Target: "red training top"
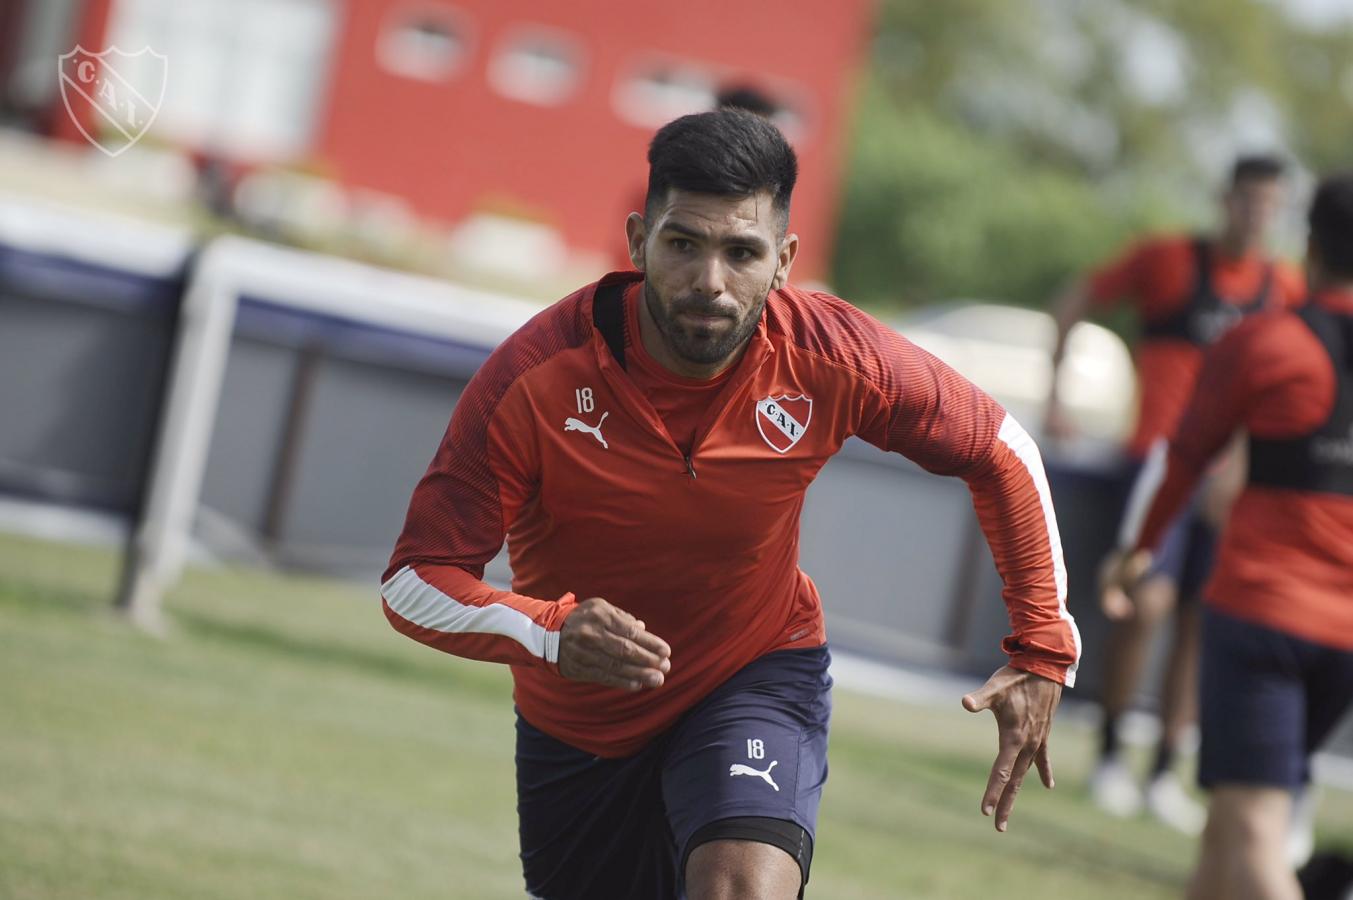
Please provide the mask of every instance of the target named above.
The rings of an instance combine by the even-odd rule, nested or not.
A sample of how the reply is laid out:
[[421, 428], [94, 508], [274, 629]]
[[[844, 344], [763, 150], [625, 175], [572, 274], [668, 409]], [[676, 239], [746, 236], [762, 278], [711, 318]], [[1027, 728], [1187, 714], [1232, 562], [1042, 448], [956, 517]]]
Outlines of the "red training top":
[[[1173, 433], [1194, 386], [1203, 356], [1202, 348], [1177, 336], [1153, 333], [1153, 325], [1164, 324], [1184, 311], [1193, 299], [1200, 283], [1194, 237], [1174, 236], [1143, 240], [1091, 275], [1088, 288], [1094, 305], [1102, 310], [1122, 301], [1131, 305], [1143, 325], [1143, 333], [1133, 349], [1140, 385], [1137, 423], [1126, 448], [1133, 458], [1143, 457], [1152, 443]], [[1231, 258], [1213, 250], [1208, 253], [1211, 290], [1218, 300], [1243, 308], [1258, 298], [1269, 280], [1266, 305], [1281, 307], [1297, 306], [1305, 297], [1304, 277], [1295, 268], [1257, 256]]]
[[[1146, 487], [1137, 499], [1147, 511], [1135, 547], [1155, 548], [1174, 515], [1182, 508], [1211, 458], [1243, 427], [1254, 438], [1290, 438], [1310, 433], [1329, 419], [1336, 399], [1336, 373], [1328, 352], [1309, 327], [1293, 312], [1274, 312], [1250, 318], [1230, 332], [1207, 354], [1198, 385], [1166, 454], [1154, 451], [1141, 480]], [[1214, 574], [1206, 590], [1207, 601], [1224, 612], [1318, 643], [1353, 651], [1353, 496], [1282, 489], [1252, 483], [1247, 485], [1233, 507], [1223, 535]], [[1353, 292], [1325, 292], [1312, 302], [1340, 314], [1353, 314]]]
[[[826, 639], [820, 596], [798, 565], [799, 516], [807, 488], [821, 467], [851, 434], [907, 456], [931, 472], [965, 479], [1000, 573], [1014, 633], [1002, 643], [1014, 666], [1072, 685], [1080, 641], [1066, 606], [1065, 570], [1047, 483], [1037, 449], [1025, 431], [989, 396], [899, 334], [834, 296], [788, 287], [772, 292], [747, 348], [713, 398], [706, 398], [689, 453], [679, 448], [635, 380], [638, 335], [625, 346], [625, 288], [641, 282], [641, 272], [615, 273], [544, 310], [499, 347], [464, 389], [442, 444], [417, 489], [381, 589], [385, 613], [396, 630], [447, 653], [512, 664], [516, 702], [525, 720], [558, 739], [601, 757], [632, 755], [737, 670], [770, 651], [823, 645]], [[600, 596], [633, 614], [672, 646], [672, 668], [662, 688], [631, 693], [559, 676], [559, 631], [578, 597]], [[512, 591], [498, 591], [481, 581], [484, 565], [498, 552], [506, 534], [514, 577]]]

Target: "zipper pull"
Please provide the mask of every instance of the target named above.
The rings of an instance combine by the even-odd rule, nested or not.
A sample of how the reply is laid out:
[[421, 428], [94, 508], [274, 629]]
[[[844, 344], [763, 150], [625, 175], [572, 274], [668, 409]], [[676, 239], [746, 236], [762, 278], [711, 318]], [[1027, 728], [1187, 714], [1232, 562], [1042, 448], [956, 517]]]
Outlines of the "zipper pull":
[[697, 478], [693, 465], [692, 457], [688, 454], [684, 456], [688, 473], [693, 480]]

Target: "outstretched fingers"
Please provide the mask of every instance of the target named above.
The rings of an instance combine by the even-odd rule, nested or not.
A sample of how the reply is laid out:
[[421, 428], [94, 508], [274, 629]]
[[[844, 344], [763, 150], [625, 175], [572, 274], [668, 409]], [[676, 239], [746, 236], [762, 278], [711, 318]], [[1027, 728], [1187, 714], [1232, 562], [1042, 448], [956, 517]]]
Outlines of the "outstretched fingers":
[[1033, 760], [1035, 754], [1026, 747], [1020, 751], [1014, 763], [1013, 770], [1009, 779], [1002, 790], [995, 812], [995, 827], [1000, 832], [1007, 831], [1008, 821], [1025, 776]]
[[1002, 735], [998, 754], [993, 764], [982, 800], [981, 811], [984, 816], [990, 816], [997, 811], [998, 803], [1000, 803], [1011, 780], [1015, 777], [1016, 767], [1022, 751], [1022, 741], [1006, 735]]
[[1039, 748], [1034, 758], [1042, 783], [1046, 788], [1051, 789], [1055, 787], [1055, 780], [1048, 752], [1048, 747], [1046, 739]]
[[979, 688], [965, 695], [961, 701], [963, 708], [969, 712], [977, 712], [988, 709], [993, 709], [994, 704], [1004, 695], [1008, 687], [1009, 678], [1005, 670], [999, 670]]
[[963, 706], [972, 713], [988, 709], [994, 714], [998, 730], [998, 753], [991, 770], [981, 804], [982, 815], [995, 816], [995, 828], [1003, 833], [1029, 767], [1036, 766], [1043, 784], [1050, 789], [1055, 785], [1047, 746], [1052, 719], [1063, 687], [1057, 682], [1006, 666], [996, 672], [982, 687], [963, 697]]

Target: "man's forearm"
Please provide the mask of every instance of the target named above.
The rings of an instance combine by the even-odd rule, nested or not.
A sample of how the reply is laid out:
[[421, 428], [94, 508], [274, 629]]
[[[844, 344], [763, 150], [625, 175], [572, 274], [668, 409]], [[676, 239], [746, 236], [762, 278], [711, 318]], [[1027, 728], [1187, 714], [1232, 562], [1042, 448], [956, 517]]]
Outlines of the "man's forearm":
[[1163, 439], [1159, 439], [1153, 446], [1134, 483], [1119, 534], [1119, 548], [1127, 553], [1141, 550], [1154, 551], [1169, 525], [1186, 504], [1201, 476], [1203, 468], [1192, 464]]
[[553, 602], [495, 589], [464, 569], [453, 565], [417, 563], [400, 567], [382, 585], [383, 610], [395, 630], [436, 649], [459, 656], [496, 662], [557, 668], [560, 630], [568, 613], [577, 603], [570, 593]]
[[979, 520], [1003, 583], [1003, 593], [1014, 632], [1002, 643], [1014, 666], [1072, 686], [1080, 654], [1080, 638], [1074, 620], [1066, 608], [1066, 573], [1051, 495], [1039, 452], [1032, 439], [1013, 417], [1006, 416], [985, 466], [967, 479]]

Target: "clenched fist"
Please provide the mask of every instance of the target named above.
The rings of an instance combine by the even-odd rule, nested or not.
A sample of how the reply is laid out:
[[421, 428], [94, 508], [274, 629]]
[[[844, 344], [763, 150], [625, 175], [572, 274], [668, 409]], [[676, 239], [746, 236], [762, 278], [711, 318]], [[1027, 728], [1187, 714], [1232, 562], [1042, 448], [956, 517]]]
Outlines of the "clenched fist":
[[559, 670], [564, 677], [580, 681], [593, 682], [629, 691], [661, 687], [670, 668], [671, 649], [665, 641], [646, 630], [643, 622], [598, 596], [583, 600], [567, 617], [561, 629], [558, 660]]

